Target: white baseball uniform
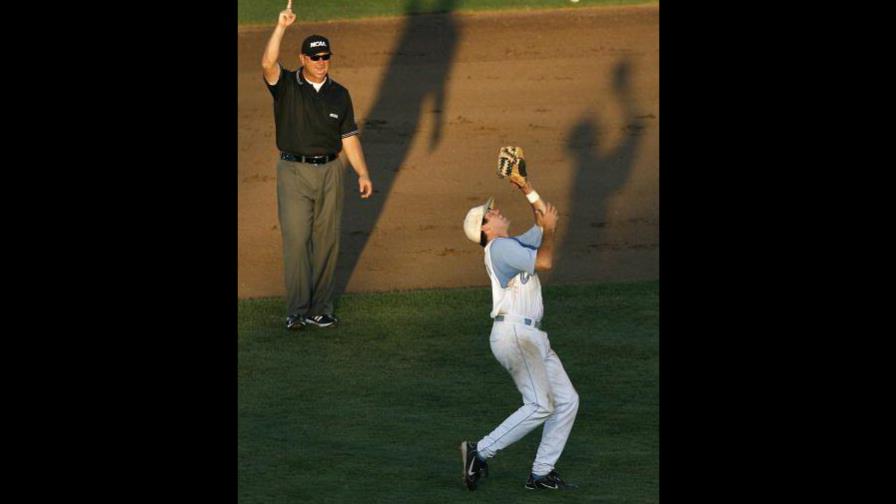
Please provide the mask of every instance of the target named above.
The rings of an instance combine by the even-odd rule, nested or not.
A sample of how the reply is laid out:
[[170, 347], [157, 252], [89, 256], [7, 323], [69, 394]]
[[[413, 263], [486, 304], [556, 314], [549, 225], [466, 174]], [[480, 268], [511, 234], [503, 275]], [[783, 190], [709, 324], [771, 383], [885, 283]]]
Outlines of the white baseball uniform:
[[477, 452], [484, 458], [490, 458], [544, 423], [542, 438], [532, 468], [533, 475], [544, 475], [550, 472], [561, 455], [573, 425], [579, 404], [578, 395], [568, 377], [559, 358], [551, 348], [547, 333], [538, 329], [543, 313], [540, 279], [535, 271], [535, 259], [543, 234], [542, 227], [534, 226], [525, 233], [511, 238], [497, 238], [486, 244], [484, 258], [487, 272], [491, 280], [493, 299], [492, 318], [496, 318], [490, 336], [490, 346], [495, 357], [509, 372], [522, 395], [523, 405], [496, 428], [477, 443]]

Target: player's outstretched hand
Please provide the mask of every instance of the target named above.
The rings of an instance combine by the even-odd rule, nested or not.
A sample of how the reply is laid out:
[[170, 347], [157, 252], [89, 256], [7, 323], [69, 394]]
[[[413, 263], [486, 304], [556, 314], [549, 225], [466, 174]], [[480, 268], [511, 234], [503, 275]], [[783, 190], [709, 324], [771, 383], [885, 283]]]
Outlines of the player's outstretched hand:
[[558, 219], [558, 212], [555, 206], [544, 200], [545, 212], [537, 211], [536, 214], [536, 223], [547, 231], [555, 231]]

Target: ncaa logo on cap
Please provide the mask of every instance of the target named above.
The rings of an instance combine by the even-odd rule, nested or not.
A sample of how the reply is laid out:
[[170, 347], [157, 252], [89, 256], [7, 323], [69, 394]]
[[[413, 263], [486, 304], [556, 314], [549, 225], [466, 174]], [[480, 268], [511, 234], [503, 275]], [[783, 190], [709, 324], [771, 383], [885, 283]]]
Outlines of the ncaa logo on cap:
[[331, 52], [329, 41], [326, 37], [314, 34], [304, 39], [301, 45], [301, 52], [307, 55], [313, 55], [322, 52]]

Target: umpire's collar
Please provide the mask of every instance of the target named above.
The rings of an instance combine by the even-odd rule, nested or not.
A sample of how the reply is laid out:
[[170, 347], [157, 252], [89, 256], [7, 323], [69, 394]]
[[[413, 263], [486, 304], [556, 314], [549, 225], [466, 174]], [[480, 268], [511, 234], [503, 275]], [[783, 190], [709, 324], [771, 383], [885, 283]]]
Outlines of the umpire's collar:
[[[303, 67], [300, 67], [296, 73], [298, 84], [301, 85], [305, 84], [307, 82], [310, 84], [304, 77], [303, 72]], [[327, 73], [325, 80], [321, 89], [322, 90], [329, 87], [332, 83], [332, 80]]]

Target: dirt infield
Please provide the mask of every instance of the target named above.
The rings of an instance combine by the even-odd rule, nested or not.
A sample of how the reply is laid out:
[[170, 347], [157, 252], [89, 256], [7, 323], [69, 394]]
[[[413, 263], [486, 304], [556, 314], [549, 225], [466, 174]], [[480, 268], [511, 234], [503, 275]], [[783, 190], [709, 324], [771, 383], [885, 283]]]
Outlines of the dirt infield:
[[[341, 292], [489, 285], [479, 246], [466, 240], [460, 225], [467, 210], [490, 195], [512, 222], [511, 233], [521, 233], [532, 224], [528, 202], [495, 175], [497, 148], [510, 143], [525, 147], [531, 180], [541, 195], [560, 209], [556, 269], [541, 275], [546, 283], [638, 280], [659, 278], [659, 7], [653, 5], [511, 13], [422, 15], [391, 19], [320, 23], [297, 23], [286, 33], [280, 60], [290, 70], [297, 67], [298, 44], [307, 34], [320, 33], [331, 39], [334, 55], [330, 75], [351, 91], [364, 149], [376, 192], [370, 200], [357, 198], [357, 178], [349, 167], [337, 281]], [[283, 295], [281, 242], [276, 203], [276, 151], [271, 97], [263, 83], [259, 61], [272, 26], [238, 31], [239, 98], [238, 173], [238, 293], [241, 298]]]

